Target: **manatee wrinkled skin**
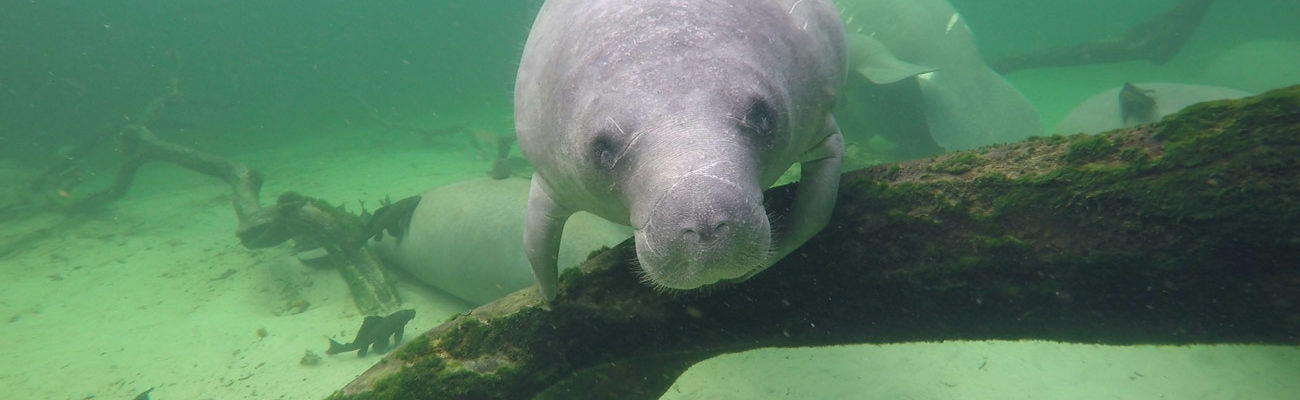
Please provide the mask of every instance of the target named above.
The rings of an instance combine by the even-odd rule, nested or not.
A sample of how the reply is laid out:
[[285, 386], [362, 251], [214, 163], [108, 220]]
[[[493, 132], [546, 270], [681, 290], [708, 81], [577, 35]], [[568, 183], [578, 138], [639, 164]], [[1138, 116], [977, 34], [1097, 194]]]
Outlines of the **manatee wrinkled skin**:
[[[532, 182], [524, 239], [526, 251], [542, 295], [551, 300], [557, 294], [556, 249], [568, 215], [585, 210], [608, 220], [633, 227], [639, 264], [646, 282], [663, 289], [687, 289], [748, 278], [791, 252], [824, 226], [834, 205], [843, 143], [830, 112], [845, 75], [844, 30], [832, 5], [822, 0], [548, 0], [540, 10], [525, 47], [516, 83], [515, 116], [519, 148], [536, 169]], [[801, 164], [801, 181], [793, 209], [779, 216], [775, 228], [763, 204], [763, 191], [794, 163]]]

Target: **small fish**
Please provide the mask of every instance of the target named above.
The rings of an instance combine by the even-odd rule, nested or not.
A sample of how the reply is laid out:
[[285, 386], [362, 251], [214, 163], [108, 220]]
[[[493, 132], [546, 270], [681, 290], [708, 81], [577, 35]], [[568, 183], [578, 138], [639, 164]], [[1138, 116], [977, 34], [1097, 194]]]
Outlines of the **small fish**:
[[406, 198], [395, 203], [387, 203], [375, 211], [367, 221], [360, 240], [365, 241], [371, 238], [382, 241], [385, 231], [400, 243], [402, 236], [409, 226], [412, 213], [419, 204], [421, 197], [417, 195]]
[[1147, 90], [1126, 82], [1122, 87], [1118, 96], [1120, 107], [1121, 119], [1126, 126], [1156, 121], [1157, 117], [1157, 102], [1154, 96], [1154, 90]]
[[389, 350], [389, 337], [393, 338], [392, 346], [395, 346], [401, 342], [405, 325], [415, 316], [415, 310], [411, 309], [398, 311], [385, 317], [373, 316], [366, 316], [352, 343], [345, 344], [329, 339], [330, 344], [326, 354], [334, 354], [358, 350], [358, 356], [365, 356], [372, 345], [376, 351], [382, 353]]

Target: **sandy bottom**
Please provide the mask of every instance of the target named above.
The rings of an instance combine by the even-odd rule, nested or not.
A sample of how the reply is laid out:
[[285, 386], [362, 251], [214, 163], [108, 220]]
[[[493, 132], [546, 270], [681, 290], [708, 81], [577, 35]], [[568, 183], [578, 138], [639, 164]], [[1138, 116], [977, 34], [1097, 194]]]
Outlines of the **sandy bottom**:
[[[0, 245], [27, 238], [16, 250], [0, 253], [0, 384], [7, 398], [75, 399], [128, 399], [153, 386], [153, 399], [309, 399], [327, 396], [379, 360], [379, 356], [324, 355], [327, 336], [349, 342], [362, 320], [337, 272], [304, 267], [284, 247], [253, 251], [242, 248], [234, 235], [236, 222], [224, 183], [162, 163], [146, 167], [127, 197], [94, 214], [70, 217], [44, 213], [2, 223]], [[951, 342], [754, 351], [711, 359], [693, 368], [667, 393], [666, 399], [746, 399], [765, 398], [836, 399], [1157, 399], [1281, 399], [1300, 394], [1300, 348], [1263, 346], [1116, 347], [1038, 342]], [[415, 139], [364, 132], [233, 156], [266, 174], [262, 203], [268, 204], [285, 189], [356, 207], [358, 199], [373, 207], [386, 193], [397, 199], [452, 181], [481, 177], [486, 166], [462, 140], [432, 148], [416, 144]], [[1011, 77], [1042, 108], [1048, 127], [1076, 101], [1127, 80], [1152, 80], [1147, 66], [1137, 78], [1100, 67], [1074, 69], [1084, 79], [1064, 80], [1037, 71]], [[406, 305], [418, 312], [407, 328], [408, 338], [430, 328], [470, 306], [417, 283], [400, 284]], [[299, 365], [307, 350], [323, 356], [318, 365]], [[305, 312], [294, 309], [296, 300], [308, 302]]]
[[[362, 320], [337, 272], [302, 266], [287, 245], [258, 251], [244, 249], [234, 235], [237, 222], [229, 201], [229, 189], [220, 181], [166, 164], [147, 165], [127, 197], [98, 212], [76, 217], [45, 215], [4, 223], [4, 239], [40, 232], [39, 238], [0, 259], [0, 338], [0, 385], [19, 398], [65, 399], [130, 398], [153, 386], [153, 399], [307, 399], [325, 397], [379, 360], [378, 356], [357, 357], [355, 353], [325, 356], [326, 336], [349, 342]], [[363, 198], [372, 209], [386, 193], [398, 199], [439, 184], [481, 175], [480, 164], [468, 147], [438, 155], [423, 146], [362, 145], [346, 138], [332, 142], [302, 143], [294, 147], [235, 157], [268, 175], [261, 202], [269, 205], [279, 193], [291, 189], [347, 205], [354, 212]], [[426, 287], [403, 283], [399, 288], [407, 307], [417, 309], [417, 316], [407, 327], [408, 338], [436, 325], [470, 306]], [[317, 366], [298, 364], [308, 349], [323, 357]], [[298, 299], [308, 302], [305, 312], [295, 313]]]
[[773, 399], [1046, 399], [1293, 399], [1300, 390], [1300, 350], [1295, 347], [1226, 345], [1212, 346], [1104, 346], [1032, 341], [1018, 342], [956, 342], [842, 346], [807, 349], [766, 349], [722, 356], [702, 362], [684, 374], [662, 399], [682, 400]]

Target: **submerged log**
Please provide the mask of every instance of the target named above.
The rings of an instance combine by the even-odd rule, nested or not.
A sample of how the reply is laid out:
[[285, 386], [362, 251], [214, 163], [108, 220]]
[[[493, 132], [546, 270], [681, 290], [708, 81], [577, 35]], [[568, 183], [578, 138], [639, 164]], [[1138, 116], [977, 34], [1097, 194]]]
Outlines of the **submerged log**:
[[1039, 49], [1006, 56], [989, 62], [990, 68], [1002, 75], [1024, 69], [1099, 64], [1146, 60], [1154, 65], [1162, 65], [1172, 59], [1181, 49], [1198, 26], [1215, 0], [1181, 0], [1169, 11], [1137, 25], [1122, 34], [1095, 41], [1058, 47]]
[[391, 279], [385, 271], [381, 260], [365, 243], [369, 236], [361, 218], [323, 200], [306, 196], [293, 192], [287, 192], [279, 196], [275, 205], [259, 210], [242, 221], [237, 234], [245, 248], [256, 249], [275, 246], [291, 239], [304, 240], [326, 250], [331, 265], [336, 268], [347, 285], [357, 308], [364, 315], [382, 315], [396, 310], [401, 304], [401, 300]]
[[[834, 217], [826, 229], [787, 258], [744, 284], [686, 293], [659, 293], [640, 283], [633, 267], [634, 249], [629, 241], [599, 254], [561, 277], [559, 297], [547, 306], [533, 289], [526, 289], [459, 316], [412, 340], [330, 398], [337, 399], [491, 399], [574, 398], [655, 399], [690, 365], [714, 355], [763, 347], [954, 340], [1033, 339], [1106, 344], [1261, 343], [1296, 344], [1300, 333], [1300, 172], [1300, 85], [1248, 99], [1200, 104], [1155, 124], [1098, 135], [1044, 138], [845, 173]], [[768, 191], [770, 208], [786, 208], [793, 191], [789, 185]]]
[[[323, 201], [290, 192], [282, 195], [274, 206], [262, 209], [259, 198], [262, 181], [261, 174], [242, 163], [164, 140], [156, 136], [147, 126], [164, 110], [167, 104], [180, 95], [179, 82], [173, 78], [168, 93], [155, 98], [131, 122], [88, 138], [29, 184], [29, 190], [38, 198], [47, 198], [46, 207], [67, 212], [79, 212], [103, 207], [123, 197], [129, 190], [140, 167], [150, 162], [161, 161], [223, 180], [230, 186], [232, 203], [239, 225], [236, 234], [247, 249], [272, 247], [294, 238], [307, 239], [323, 248], [335, 259], [341, 276], [347, 284], [357, 307], [364, 315], [384, 314], [398, 308], [401, 303], [391, 279], [387, 276], [377, 255], [364, 246], [365, 238], [361, 219], [334, 207]], [[105, 188], [73, 196], [67, 194], [72, 188], [63, 177], [83, 168], [78, 161], [98, 152], [106, 152], [123, 159], [116, 170], [113, 183]], [[18, 243], [46, 232], [36, 231], [19, 238]], [[56, 199], [48, 193], [59, 193], [67, 199]], [[0, 254], [4, 254], [12, 246], [2, 246]]]

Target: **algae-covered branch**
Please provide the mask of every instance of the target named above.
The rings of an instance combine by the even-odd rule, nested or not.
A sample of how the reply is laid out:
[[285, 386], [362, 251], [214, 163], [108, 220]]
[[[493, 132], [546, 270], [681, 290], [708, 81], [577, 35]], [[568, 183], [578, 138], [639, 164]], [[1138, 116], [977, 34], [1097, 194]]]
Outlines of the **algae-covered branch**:
[[[637, 282], [630, 242], [604, 252], [562, 276], [558, 298], [547, 308], [534, 290], [525, 290], [466, 313], [418, 337], [332, 397], [339, 399], [485, 399], [582, 398], [655, 399], [689, 365], [713, 355], [761, 347], [948, 340], [1033, 339], [1097, 343], [1296, 343], [1300, 328], [1300, 230], [1300, 85], [1244, 100], [1199, 104], [1157, 124], [1099, 135], [1045, 138], [845, 173], [833, 221], [823, 232], [780, 263], [742, 285], [686, 294], [660, 294]], [[782, 208], [793, 192], [787, 185], [768, 192], [770, 207]]]

